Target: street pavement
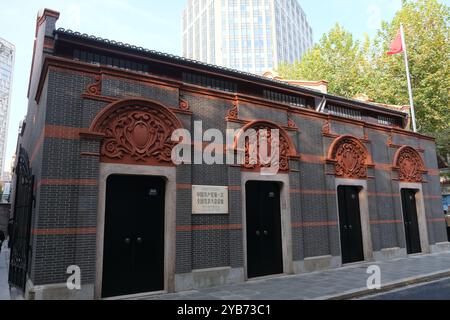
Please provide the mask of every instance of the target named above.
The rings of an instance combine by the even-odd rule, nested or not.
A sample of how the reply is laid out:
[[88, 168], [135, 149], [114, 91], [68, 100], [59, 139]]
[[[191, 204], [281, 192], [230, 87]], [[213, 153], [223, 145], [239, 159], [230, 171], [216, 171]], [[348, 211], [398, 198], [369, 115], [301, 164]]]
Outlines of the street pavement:
[[446, 278], [428, 283], [410, 286], [374, 296], [370, 296], [360, 300], [450, 300], [450, 278]]
[[[172, 294], [154, 295], [141, 298], [151, 300], [302, 300], [349, 299], [378, 294], [367, 299], [391, 300], [406, 299], [450, 299], [450, 252], [436, 254], [411, 256], [407, 258], [382, 262], [356, 264], [337, 269], [297, 275], [281, 276], [241, 283]], [[7, 279], [8, 275], [8, 262], [9, 252], [5, 243], [0, 256], [0, 300], [10, 300], [10, 293]], [[381, 268], [381, 291], [369, 290], [366, 285], [369, 274], [367, 273], [368, 267], [375, 265]], [[411, 287], [410, 285], [433, 281], [439, 279], [446, 279], [441, 281], [437, 281], [420, 286]], [[404, 290], [396, 290], [402, 287]]]
[[8, 280], [8, 266], [9, 248], [8, 250], [6, 240], [3, 244], [3, 247], [0, 254], [0, 300], [10, 300], [10, 294]]
[[331, 270], [291, 276], [285, 276], [217, 287], [172, 294], [166, 294], [146, 297], [145, 299], [154, 300], [302, 300], [349, 299], [377, 292], [367, 288], [368, 277], [367, 268], [372, 265], [378, 265], [381, 269], [381, 290], [391, 290], [398, 287], [419, 282], [434, 280], [437, 278], [450, 277], [450, 252], [436, 254], [411, 256], [403, 259], [374, 263], [364, 263]]

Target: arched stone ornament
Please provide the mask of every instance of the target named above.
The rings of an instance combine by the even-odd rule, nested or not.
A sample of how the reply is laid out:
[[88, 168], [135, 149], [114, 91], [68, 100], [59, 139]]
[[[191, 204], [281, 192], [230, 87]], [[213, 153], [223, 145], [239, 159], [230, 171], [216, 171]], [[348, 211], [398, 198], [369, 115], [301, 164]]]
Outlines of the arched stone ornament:
[[423, 183], [423, 174], [427, 172], [422, 158], [417, 150], [411, 147], [407, 146], [402, 146], [396, 153], [394, 159], [394, 163], [393, 167], [398, 173], [398, 180], [404, 182], [419, 183]]
[[[271, 132], [275, 129], [279, 131], [279, 143], [275, 145], [279, 148], [279, 171], [289, 171], [289, 160], [292, 158], [298, 158], [295, 146], [292, 142], [287, 132], [280, 126], [272, 122], [264, 120], [257, 120], [249, 123], [239, 130], [235, 138], [233, 150], [238, 151], [239, 146], [238, 143], [244, 133], [251, 129], [255, 130], [257, 135], [257, 152], [259, 153], [260, 130], [267, 130], [267, 143], [269, 147], [269, 154], [273, 154], [270, 149], [272, 143], [271, 136]], [[245, 140], [245, 162], [242, 166], [246, 169], [258, 170], [265, 166], [260, 163], [259, 156], [256, 164], [250, 164], [250, 152], [249, 141]]]
[[128, 99], [113, 103], [100, 112], [94, 120], [89, 130], [89, 134], [98, 136], [102, 141], [100, 154], [101, 158], [101, 162], [112, 163], [147, 165], [172, 165], [171, 152], [176, 143], [171, 141], [171, 136], [174, 130], [182, 127], [180, 122], [177, 118], [169, 109], [157, 102], [143, 99]]
[[372, 162], [365, 146], [358, 138], [349, 135], [345, 135], [336, 139], [329, 148], [329, 152], [327, 162], [334, 164], [334, 172], [337, 177], [349, 179], [366, 179], [368, 176], [368, 165]]

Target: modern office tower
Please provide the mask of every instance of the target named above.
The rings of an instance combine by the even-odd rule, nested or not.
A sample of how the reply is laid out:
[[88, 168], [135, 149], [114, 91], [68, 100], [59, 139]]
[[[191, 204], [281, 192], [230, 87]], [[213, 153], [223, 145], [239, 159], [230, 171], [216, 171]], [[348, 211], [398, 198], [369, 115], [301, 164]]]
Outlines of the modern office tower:
[[184, 57], [257, 74], [261, 74], [265, 71], [277, 68], [282, 61], [292, 63], [301, 59], [302, 55], [312, 46], [313, 42], [312, 30], [307, 21], [305, 14], [297, 0], [189, 0], [182, 14], [182, 44]]
[[14, 45], [1, 38], [0, 39], [0, 169], [0, 173], [2, 180], [4, 177], [5, 155], [6, 151], [9, 114], [11, 97], [11, 92], [13, 73], [15, 50]]

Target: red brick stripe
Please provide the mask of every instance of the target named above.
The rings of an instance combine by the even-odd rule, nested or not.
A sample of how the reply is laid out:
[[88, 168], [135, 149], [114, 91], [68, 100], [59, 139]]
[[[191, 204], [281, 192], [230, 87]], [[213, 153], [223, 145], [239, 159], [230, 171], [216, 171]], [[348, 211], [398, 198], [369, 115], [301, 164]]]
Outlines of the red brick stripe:
[[369, 222], [371, 223], [370, 224], [374, 225], [383, 224], [398, 224], [403, 222], [400, 220], [373, 220]]
[[375, 169], [377, 170], [392, 171], [392, 166], [393, 168], [392, 164], [380, 163], [375, 163], [374, 166], [375, 164]]
[[331, 226], [335, 226], [339, 224], [338, 223], [337, 221], [323, 221], [321, 222], [294, 222], [292, 225], [292, 227], [296, 228], [313, 227]]
[[229, 224], [227, 225], [212, 225], [192, 226], [179, 226], [175, 229], [179, 232], [201, 231], [224, 230], [241, 230], [243, 225], [239, 224]]
[[229, 186], [229, 190], [232, 191], [241, 191], [241, 186]]
[[443, 223], [441, 222], [445, 223], [446, 221], [446, 219], [444, 218], [431, 218], [427, 220], [429, 224], [430, 223]]
[[442, 199], [442, 195], [437, 195], [435, 196], [431, 195], [427, 195], [429, 196], [424, 196], [425, 199], [440, 200]]
[[326, 158], [326, 157], [318, 155], [306, 154], [302, 154], [304, 153], [300, 154], [300, 159], [302, 162], [309, 163], [319, 164], [323, 164]]
[[190, 184], [177, 184], [176, 187], [177, 189], [184, 190], [188, 190], [192, 189], [192, 185]]
[[96, 228], [92, 227], [88, 228], [70, 228], [48, 229], [33, 229], [32, 232], [33, 235], [91, 235], [96, 234]]
[[428, 169], [428, 175], [433, 176], [440, 176], [440, 171], [437, 169]]
[[50, 125], [46, 125], [45, 130], [45, 137], [48, 138], [58, 138], [74, 140], [80, 139], [80, 133], [82, 129], [78, 128], [63, 126]]
[[370, 192], [369, 191], [368, 196], [381, 197], [398, 197], [401, 195], [398, 193], [390, 193], [374, 192]]
[[39, 185], [60, 186], [66, 185], [71, 186], [94, 186], [98, 185], [98, 181], [94, 179], [43, 179], [37, 184]]

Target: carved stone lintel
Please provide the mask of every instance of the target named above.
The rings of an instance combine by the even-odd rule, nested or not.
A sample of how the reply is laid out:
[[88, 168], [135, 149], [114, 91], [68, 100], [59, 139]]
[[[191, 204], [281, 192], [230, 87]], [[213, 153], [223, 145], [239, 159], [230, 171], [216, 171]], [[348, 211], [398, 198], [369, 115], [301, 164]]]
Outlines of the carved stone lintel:
[[345, 136], [338, 139], [332, 146], [331, 161], [334, 162], [335, 170], [335, 175], [342, 178], [359, 179], [367, 179], [367, 168], [368, 152], [362, 143], [356, 138], [348, 136]]
[[175, 144], [171, 139], [172, 132], [178, 128], [179, 126], [169, 113], [168, 114], [161, 110], [151, 108], [141, 105], [125, 105], [116, 110], [103, 120], [97, 132], [103, 135], [102, 139], [101, 156], [104, 162], [112, 162], [145, 164], [162, 163], [171, 163], [171, 152]]
[[398, 169], [398, 180], [406, 182], [423, 182], [423, 173], [425, 172], [425, 168], [424, 163], [417, 150], [411, 147], [404, 146], [398, 150], [395, 159], [394, 167]]
[[[246, 139], [243, 151], [245, 151], [245, 160], [242, 166], [247, 169], [259, 169], [268, 167], [277, 164], [280, 171], [289, 171], [289, 159], [296, 156], [296, 152], [295, 147], [284, 129], [272, 123], [264, 121], [255, 121], [248, 124], [242, 129], [242, 134], [246, 134], [252, 131], [257, 134]], [[266, 152], [272, 157], [269, 161], [263, 163], [259, 157], [260, 147], [260, 141], [264, 141], [267, 146]], [[240, 141], [240, 135], [236, 139], [234, 148], [237, 150], [242, 147], [238, 144], [243, 142]], [[273, 130], [278, 130], [278, 140], [273, 140]], [[256, 148], [250, 146], [250, 140], [254, 141]], [[276, 147], [277, 153], [273, 152], [272, 149]], [[265, 165], [267, 162], [270, 164]]]
[[87, 94], [94, 95], [101, 95], [101, 83], [102, 79], [100, 75], [96, 75], [95, 78], [95, 83], [92, 84], [87, 87]]

